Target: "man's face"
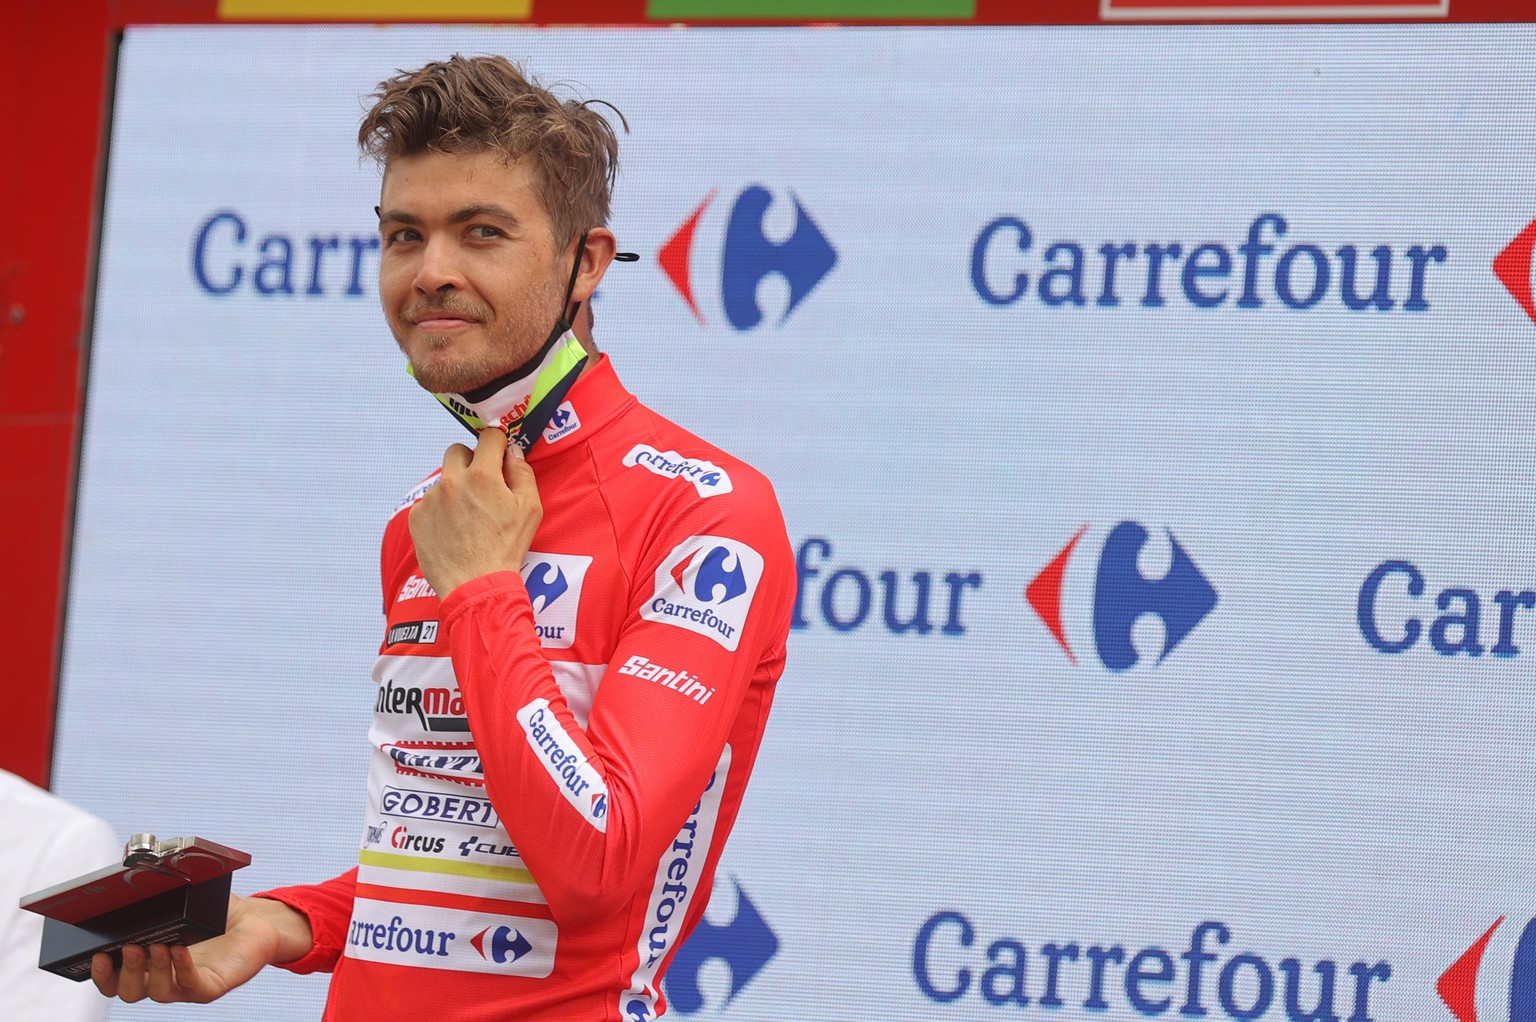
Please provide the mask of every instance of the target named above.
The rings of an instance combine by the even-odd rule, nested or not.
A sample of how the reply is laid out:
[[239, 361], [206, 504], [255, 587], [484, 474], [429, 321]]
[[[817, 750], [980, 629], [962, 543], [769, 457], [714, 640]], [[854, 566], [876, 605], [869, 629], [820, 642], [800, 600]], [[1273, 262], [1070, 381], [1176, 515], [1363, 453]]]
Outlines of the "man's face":
[[419, 154], [391, 159], [384, 173], [380, 209], [380, 297], [391, 331], [413, 367], [418, 382], [429, 391], [461, 393], [483, 385], [525, 363], [538, 352], [559, 315], [569, 268], [566, 254], [555, 250], [548, 213], [537, 191], [537, 172], [527, 159], [508, 164], [499, 153], [486, 152], [467, 155]]

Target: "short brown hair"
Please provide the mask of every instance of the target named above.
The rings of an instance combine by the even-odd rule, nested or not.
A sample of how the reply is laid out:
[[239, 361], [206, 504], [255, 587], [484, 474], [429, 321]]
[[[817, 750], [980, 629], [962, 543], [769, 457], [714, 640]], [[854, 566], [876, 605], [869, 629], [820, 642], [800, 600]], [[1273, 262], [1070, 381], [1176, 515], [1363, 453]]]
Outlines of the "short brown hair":
[[618, 141], [612, 125], [592, 107], [601, 104], [613, 110], [627, 131], [622, 113], [605, 101], [562, 100], [507, 59], [493, 55], [468, 58], [455, 54], [446, 61], [430, 63], [415, 71], [402, 71], [379, 84], [374, 104], [363, 119], [358, 136], [359, 148], [385, 167], [393, 157], [432, 152], [463, 155], [495, 150], [511, 161], [531, 155], [540, 173], [540, 193], [550, 217], [556, 244], [565, 245], [579, 232], [595, 226], [606, 226], [618, 162]]

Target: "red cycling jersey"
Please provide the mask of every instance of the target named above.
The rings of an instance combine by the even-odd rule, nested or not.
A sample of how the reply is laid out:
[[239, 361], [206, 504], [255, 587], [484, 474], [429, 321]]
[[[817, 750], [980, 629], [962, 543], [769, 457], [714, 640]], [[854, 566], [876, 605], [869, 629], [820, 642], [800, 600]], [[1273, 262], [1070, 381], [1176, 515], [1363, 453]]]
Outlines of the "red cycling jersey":
[[543, 519], [521, 573], [501, 572], [474, 579], [440, 600], [420, 574], [405, 513], [437, 480], [431, 476], [403, 501], [386, 528], [381, 552], [386, 632], [377, 667], [368, 806], [357, 869], [324, 883], [265, 892], [307, 915], [315, 936], [313, 951], [286, 969], [333, 970], [325, 1020], [350, 1020], [420, 1008], [442, 1022], [652, 1019], [664, 1009], [659, 982], [670, 956], [702, 917], [719, 855], [736, 816], [783, 663], [796, 580], [793, 559], [776, 497], [762, 475], [639, 404], [602, 357], [582, 375], [529, 455], [543, 504]]

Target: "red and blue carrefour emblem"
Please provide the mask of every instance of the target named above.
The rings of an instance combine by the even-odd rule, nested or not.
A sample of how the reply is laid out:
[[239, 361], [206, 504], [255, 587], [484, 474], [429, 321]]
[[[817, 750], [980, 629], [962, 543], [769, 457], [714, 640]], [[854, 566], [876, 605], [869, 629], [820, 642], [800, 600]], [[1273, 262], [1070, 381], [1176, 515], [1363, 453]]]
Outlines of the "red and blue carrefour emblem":
[[[702, 547], [680, 560], [670, 572], [680, 591], [691, 596], [701, 604], [724, 604], [746, 592], [748, 587], [740, 557], [724, 546], [714, 546], [705, 553]], [[696, 563], [690, 591], [688, 575]]]
[[[719, 281], [721, 306], [730, 325], [740, 332], [758, 327], [765, 317], [757, 301], [758, 283], [775, 273], [788, 284], [788, 301], [779, 320], [780, 326], [837, 264], [837, 252], [796, 195], [789, 193], [795, 209], [795, 226], [786, 241], [771, 241], [764, 232], [764, 219], [775, 200], [768, 188], [753, 184], [739, 193], [726, 220], [720, 258]], [[711, 191], [664, 245], [658, 255], [659, 264], [701, 325], [708, 325], [697, 299], [692, 258], [696, 235], [718, 191]]]
[[487, 927], [471, 938], [471, 944], [482, 958], [497, 964], [507, 964], [516, 961], [533, 950], [532, 945], [520, 931], [505, 925]]
[[[1480, 1020], [1477, 1008], [1478, 975], [1490, 942], [1505, 920], [1501, 915], [1439, 978], [1437, 991], [1458, 1022], [1495, 1022], [1487, 1019]], [[1536, 1022], [1536, 917], [1527, 922], [1517, 941], [1509, 974], [1507, 1022]]]
[[[1099, 660], [1111, 671], [1125, 671], [1141, 659], [1132, 640], [1132, 629], [1140, 617], [1150, 613], [1162, 619], [1165, 630], [1163, 647], [1157, 658], [1160, 663], [1208, 615], [1217, 603], [1217, 593], [1172, 534], [1165, 530], [1171, 549], [1171, 567], [1161, 579], [1150, 580], [1141, 573], [1137, 560], [1148, 539], [1148, 531], [1136, 521], [1121, 521], [1109, 533], [1102, 545], [1095, 573], [1092, 600], [1092, 631]], [[1062, 588], [1068, 565], [1089, 527], [1084, 525], [1026, 587], [1025, 597], [1074, 665], [1079, 663], [1065, 628], [1062, 607]]]

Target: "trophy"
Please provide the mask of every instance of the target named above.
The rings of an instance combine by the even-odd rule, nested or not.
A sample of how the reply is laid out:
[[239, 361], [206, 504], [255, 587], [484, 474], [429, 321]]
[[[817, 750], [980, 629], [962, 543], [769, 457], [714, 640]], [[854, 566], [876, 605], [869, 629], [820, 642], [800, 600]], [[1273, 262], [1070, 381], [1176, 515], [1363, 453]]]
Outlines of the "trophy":
[[106, 951], [120, 964], [120, 950], [124, 945], [191, 944], [225, 933], [232, 872], [251, 864], [250, 855], [198, 837], [157, 840], [153, 834], [136, 834], [129, 839], [121, 862], [21, 898], [20, 907], [45, 917], [38, 967], [78, 982], [89, 979], [92, 955]]

